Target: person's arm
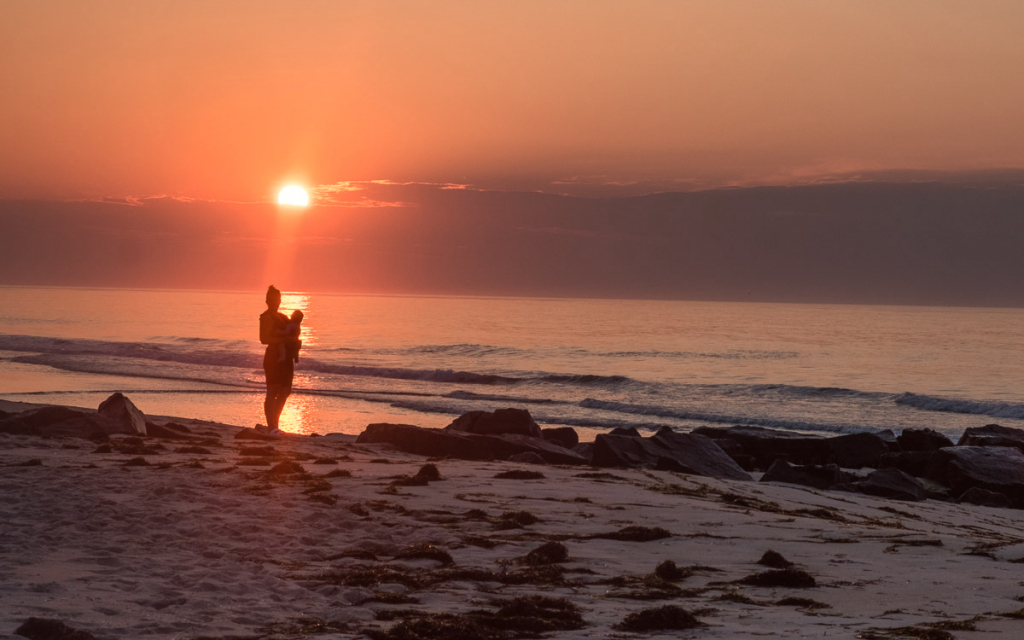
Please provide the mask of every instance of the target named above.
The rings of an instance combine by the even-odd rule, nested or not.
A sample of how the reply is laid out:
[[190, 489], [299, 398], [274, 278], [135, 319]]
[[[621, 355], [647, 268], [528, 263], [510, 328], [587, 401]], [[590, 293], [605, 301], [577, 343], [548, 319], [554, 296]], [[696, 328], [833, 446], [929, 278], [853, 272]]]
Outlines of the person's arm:
[[262, 344], [280, 344], [287, 340], [282, 327], [279, 327], [274, 316], [269, 314], [264, 314], [260, 316], [260, 340]]

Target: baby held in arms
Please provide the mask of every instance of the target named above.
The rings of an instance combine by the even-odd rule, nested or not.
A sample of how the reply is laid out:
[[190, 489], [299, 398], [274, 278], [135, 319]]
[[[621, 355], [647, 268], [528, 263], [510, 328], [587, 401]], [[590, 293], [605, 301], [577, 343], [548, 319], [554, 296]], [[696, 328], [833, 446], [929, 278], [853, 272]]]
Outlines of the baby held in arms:
[[301, 323], [305, 314], [300, 310], [295, 310], [292, 314], [289, 321], [285, 326], [283, 330], [285, 339], [279, 345], [279, 362], [283, 362], [290, 359], [296, 362], [298, 361], [298, 353], [301, 347], [302, 342], [299, 338], [301, 331]]

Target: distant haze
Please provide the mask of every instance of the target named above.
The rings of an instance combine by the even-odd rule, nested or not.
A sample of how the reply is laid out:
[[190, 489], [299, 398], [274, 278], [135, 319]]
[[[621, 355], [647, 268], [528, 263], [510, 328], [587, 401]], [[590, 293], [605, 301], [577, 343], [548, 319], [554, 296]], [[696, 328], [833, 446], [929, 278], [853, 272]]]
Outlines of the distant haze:
[[533, 193], [480, 191], [428, 185], [350, 184], [334, 205], [310, 207], [301, 213], [274, 205], [185, 202], [164, 198], [133, 203], [13, 201], [0, 202], [0, 283], [19, 284], [242, 289], [261, 289], [272, 280], [281, 288], [341, 292], [560, 296], [1024, 306], [1024, 251], [1024, 188], [1018, 180], [985, 183], [851, 183], [795, 187], [767, 187], [610, 198], [586, 198]]

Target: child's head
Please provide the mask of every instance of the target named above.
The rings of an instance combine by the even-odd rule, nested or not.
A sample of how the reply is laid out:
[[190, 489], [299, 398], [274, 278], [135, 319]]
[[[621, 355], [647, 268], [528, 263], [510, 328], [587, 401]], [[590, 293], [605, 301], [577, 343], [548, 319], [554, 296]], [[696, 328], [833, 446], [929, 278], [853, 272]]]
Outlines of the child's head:
[[291, 315], [291, 322], [296, 323], [301, 323], [304, 317], [303, 311], [299, 310], [295, 310]]

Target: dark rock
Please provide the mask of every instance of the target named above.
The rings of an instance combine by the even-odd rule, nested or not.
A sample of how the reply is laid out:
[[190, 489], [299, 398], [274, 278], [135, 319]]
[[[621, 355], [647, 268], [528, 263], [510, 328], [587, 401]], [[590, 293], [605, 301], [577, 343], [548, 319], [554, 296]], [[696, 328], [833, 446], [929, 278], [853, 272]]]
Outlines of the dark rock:
[[171, 422], [161, 425], [150, 422], [146, 422], [147, 435], [150, 437], [176, 439], [193, 439], [191, 432], [186, 426], [177, 423]]
[[876, 433], [885, 443], [889, 452], [897, 452], [902, 450], [902, 448], [898, 441], [898, 439], [894, 432], [890, 429], [886, 429]]
[[546, 464], [546, 461], [539, 455], [531, 451], [515, 454], [509, 457], [507, 461], [530, 464]]
[[445, 430], [482, 435], [497, 435], [514, 434], [538, 438], [542, 438], [542, 432], [527, 410], [511, 408], [497, 410], [493, 412], [479, 411], [474, 411], [464, 414], [447, 426]]
[[694, 434], [703, 435], [717, 441], [731, 441], [737, 445], [728, 447], [730, 455], [738, 454], [754, 461], [754, 469], [768, 469], [776, 459], [782, 459], [793, 464], [826, 464], [833, 458], [834, 454], [826, 438], [788, 431], [748, 426], [734, 426], [725, 428], [717, 427], [701, 427], [693, 431]]
[[932, 451], [947, 447], [953, 446], [953, 442], [947, 437], [932, 429], [905, 429], [897, 439], [903, 451]]
[[31, 617], [13, 632], [31, 640], [96, 640], [95, 636], [87, 632], [70, 627], [59, 620]]
[[261, 433], [251, 428], [243, 428], [234, 435], [234, 439], [239, 440], [273, 441], [275, 441], [279, 438], [275, 435], [269, 435], [265, 433]]
[[929, 464], [935, 452], [933, 451], [904, 451], [906, 452], [888, 453], [882, 455], [880, 461], [880, 468], [895, 468], [915, 477], [924, 477]]
[[837, 485], [833, 489], [858, 492], [873, 496], [908, 501], [920, 501], [929, 497], [929, 493], [921, 483], [911, 476], [895, 468], [888, 468], [874, 471], [865, 478], [855, 482]]
[[972, 487], [966, 491], [958, 498], [957, 502], [992, 507], [1006, 508], [1011, 506], [1010, 500], [1005, 494], [976, 487]]
[[1012, 506], [1018, 508], [1024, 508], [1024, 453], [1017, 449], [1009, 447], [1000, 447], [959, 446], [941, 449], [935, 452], [926, 470], [925, 477], [951, 489], [953, 495], [961, 495], [969, 489], [975, 487], [1004, 494], [1009, 498]]
[[1024, 452], [1024, 430], [994, 424], [990, 424], [983, 427], [967, 428], [960, 439], [957, 446], [1014, 447]]
[[612, 627], [618, 630], [637, 633], [661, 630], [684, 630], [704, 626], [701, 622], [688, 612], [676, 605], [667, 605], [651, 609], [646, 609], [630, 614], [619, 623]]
[[575, 447], [579, 442], [578, 433], [571, 427], [561, 427], [557, 428], [547, 428], [541, 430], [543, 438], [548, 441], [568, 449]]
[[699, 435], [677, 433], [668, 428], [663, 428], [649, 438], [600, 434], [595, 440], [591, 465], [606, 467], [636, 467], [669, 469], [695, 475], [740, 480], [751, 480], [750, 476], [739, 467], [714, 441]]
[[889, 447], [880, 435], [873, 433], [856, 433], [829, 438], [827, 441], [834, 457], [831, 459], [840, 467], [853, 469], [865, 467], [878, 468], [881, 456], [889, 451]]
[[0, 432], [22, 435], [33, 435], [47, 437], [79, 437], [99, 441], [106, 440], [110, 428], [106, 421], [96, 413], [59, 406], [49, 406], [14, 414], [0, 421]]
[[609, 432], [609, 435], [624, 436], [639, 437], [643, 437], [641, 433], [634, 427], [616, 427]]
[[107, 434], [147, 435], [147, 427], [144, 414], [125, 396], [119, 392], [113, 394], [101, 403], [98, 408], [98, 414], [104, 418], [110, 424]]
[[784, 558], [780, 553], [772, 550], [767, 550], [757, 563], [775, 569], [783, 569], [792, 567], [793, 563]]
[[786, 568], [766, 571], [748, 576], [735, 582], [747, 585], [765, 587], [812, 588], [817, 586], [814, 577], [805, 571], [793, 568]]
[[572, 451], [589, 462], [592, 459], [594, 446], [592, 442], [578, 444], [572, 448]]
[[819, 489], [826, 489], [835, 484], [843, 482], [845, 478], [839, 467], [835, 464], [821, 465], [793, 465], [781, 459], [777, 459], [762, 477], [760, 482], [779, 482], [813, 487]]
[[570, 450], [550, 443], [542, 439], [513, 434], [497, 435], [479, 435], [443, 429], [430, 429], [409, 425], [380, 423], [368, 425], [355, 441], [360, 444], [387, 443], [404, 452], [431, 457], [448, 457], [472, 460], [507, 460], [510, 456], [526, 452], [533, 452], [549, 464], [585, 464], [589, 461]]

